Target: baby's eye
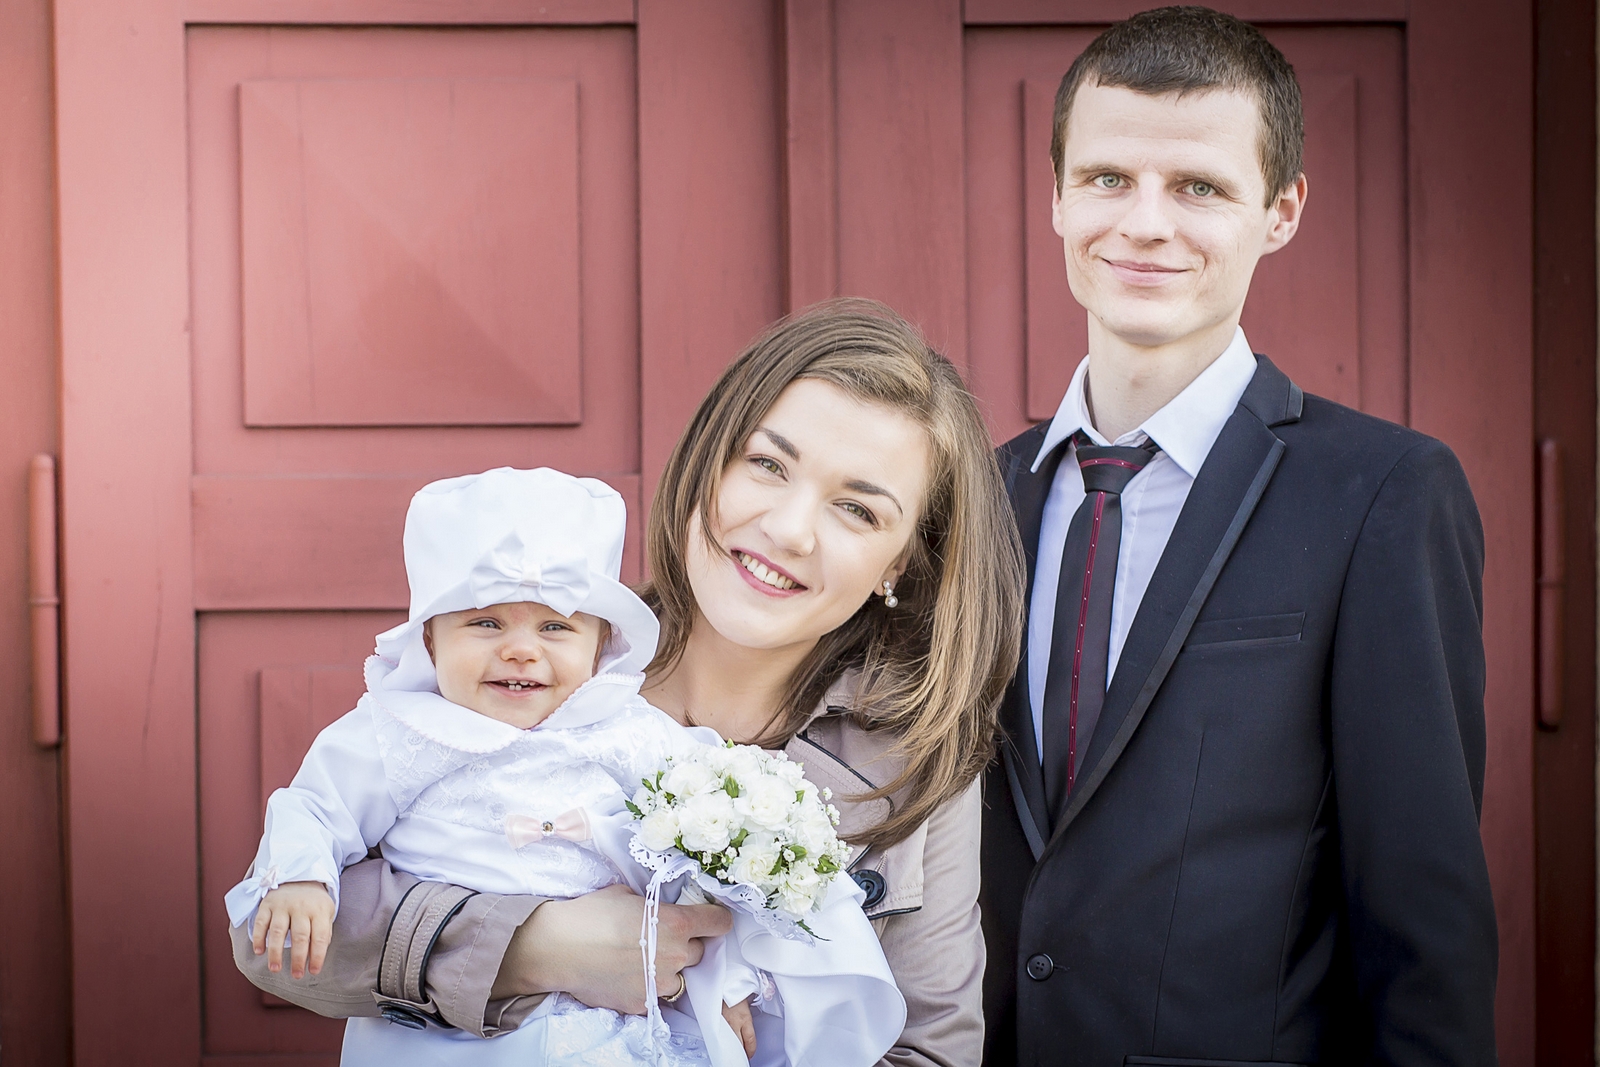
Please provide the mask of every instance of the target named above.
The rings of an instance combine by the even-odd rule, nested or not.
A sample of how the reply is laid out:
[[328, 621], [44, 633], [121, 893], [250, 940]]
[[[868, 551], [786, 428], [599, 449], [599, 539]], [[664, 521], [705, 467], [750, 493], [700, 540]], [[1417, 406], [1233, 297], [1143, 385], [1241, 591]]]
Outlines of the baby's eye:
[[568, 624], [553, 621], [545, 623], [541, 628], [541, 632], [552, 632], [567, 631], [571, 629]]
[[499, 625], [497, 621], [492, 619], [477, 619], [468, 625], [476, 627], [480, 627], [488, 629], [500, 629]]

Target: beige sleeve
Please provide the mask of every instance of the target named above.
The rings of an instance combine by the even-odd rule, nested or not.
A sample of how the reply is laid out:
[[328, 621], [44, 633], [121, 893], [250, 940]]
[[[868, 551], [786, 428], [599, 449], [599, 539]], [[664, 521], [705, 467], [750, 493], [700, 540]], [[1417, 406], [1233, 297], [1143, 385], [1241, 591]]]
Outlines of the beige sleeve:
[[235, 963], [254, 986], [326, 1017], [383, 1016], [415, 1025], [431, 1019], [486, 1037], [518, 1027], [543, 997], [521, 997], [491, 1001], [488, 997], [514, 933], [542, 902], [542, 898], [474, 893], [459, 887], [424, 881], [393, 869], [382, 859], [369, 859], [345, 869], [340, 878], [340, 908], [322, 973], [294, 980], [285, 968], [274, 975], [266, 969], [266, 957], [253, 955], [247, 923], [231, 930]]
[[929, 819], [923, 865], [924, 883], [922, 909], [879, 919], [879, 934], [884, 952], [907, 1004], [907, 1020], [900, 1042], [888, 1052], [881, 1063], [895, 1067], [969, 1067], [982, 1061], [984, 1038], [982, 996], [985, 950], [978, 905], [981, 810], [980, 782], [975, 782], [965, 793], [943, 804]]

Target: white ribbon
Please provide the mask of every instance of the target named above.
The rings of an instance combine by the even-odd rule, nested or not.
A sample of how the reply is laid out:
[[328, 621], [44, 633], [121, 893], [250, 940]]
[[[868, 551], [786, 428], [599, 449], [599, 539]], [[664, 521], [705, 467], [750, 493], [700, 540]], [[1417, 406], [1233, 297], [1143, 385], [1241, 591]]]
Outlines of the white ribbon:
[[[590, 590], [589, 560], [585, 554], [547, 559], [542, 563], [526, 551], [519, 538], [514, 533], [472, 568], [467, 580], [476, 605], [481, 606], [531, 599], [545, 604], [564, 615], [570, 616], [586, 601]], [[533, 592], [532, 598], [518, 595], [524, 589]]]
[[655, 871], [646, 887], [644, 895], [645, 907], [639, 944], [642, 951], [645, 975], [647, 1012], [653, 1051], [659, 1060], [661, 1052], [659, 1042], [669, 1039], [671, 1031], [660, 1010], [655, 972], [655, 964], [661, 888], [667, 883], [686, 873], [697, 872], [700, 868], [696, 861], [680, 853], [670, 862]]

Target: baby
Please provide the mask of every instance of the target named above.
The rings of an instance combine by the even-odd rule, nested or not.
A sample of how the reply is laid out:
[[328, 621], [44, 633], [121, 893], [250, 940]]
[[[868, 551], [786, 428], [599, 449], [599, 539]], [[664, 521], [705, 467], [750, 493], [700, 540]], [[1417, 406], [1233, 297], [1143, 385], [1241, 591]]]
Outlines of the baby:
[[[720, 740], [709, 730], [685, 728], [643, 700], [638, 691], [658, 638], [658, 624], [646, 605], [618, 580], [625, 524], [624, 501], [606, 484], [550, 471], [501, 469], [431, 484], [416, 494], [407, 514], [404, 547], [412, 600], [409, 621], [381, 635], [366, 667], [367, 692], [354, 709], [319, 734], [292, 783], [268, 801], [265, 832], [251, 871], [226, 897], [231, 923], [253, 921], [252, 944], [278, 970], [287, 939], [293, 977], [317, 969], [331, 937], [341, 869], [377, 845], [393, 867], [485, 892], [567, 898], [642, 876], [624, 853], [597, 847], [590, 819], [623, 818], [624, 800], [672, 754]], [[793, 945], [766, 951], [762, 972], [746, 964], [740, 947], [762, 954], [758, 940], [736, 934], [685, 975], [686, 1001], [663, 1010], [672, 1035], [652, 1035], [648, 1019], [585, 1006], [564, 993], [552, 996], [514, 1033], [486, 1041], [443, 1026], [417, 1031], [374, 1018], [351, 1018], [345, 1032], [343, 1064], [637, 1064], [725, 1067], [757, 1054], [752, 995], [779, 1040], [757, 1062], [807, 1059], [832, 1041], [842, 1013], [862, 1020], [848, 1047], [872, 1063], [895, 1039], [905, 1009], [859, 905], [859, 890], [841, 877], [854, 899], [833, 901], [845, 936], [815, 952]]]

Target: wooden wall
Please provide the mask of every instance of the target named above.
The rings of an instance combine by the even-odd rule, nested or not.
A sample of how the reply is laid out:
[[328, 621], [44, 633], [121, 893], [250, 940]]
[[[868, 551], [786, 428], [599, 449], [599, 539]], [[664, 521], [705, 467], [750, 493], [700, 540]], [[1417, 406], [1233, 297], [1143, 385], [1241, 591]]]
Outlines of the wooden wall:
[[69, 1062], [68, 951], [63, 885], [58, 753], [34, 747], [30, 734], [30, 663], [26, 573], [27, 473], [32, 454], [56, 451], [57, 418], [50, 0], [0, 0], [0, 650], [0, 824], [0, 1040], [0, 1060], [8, 1064], [48, 1067]]

